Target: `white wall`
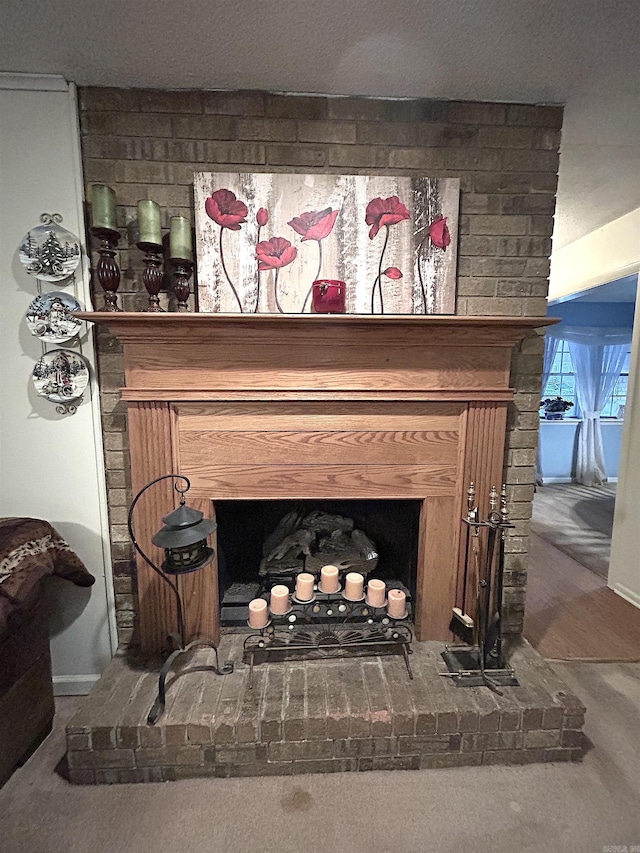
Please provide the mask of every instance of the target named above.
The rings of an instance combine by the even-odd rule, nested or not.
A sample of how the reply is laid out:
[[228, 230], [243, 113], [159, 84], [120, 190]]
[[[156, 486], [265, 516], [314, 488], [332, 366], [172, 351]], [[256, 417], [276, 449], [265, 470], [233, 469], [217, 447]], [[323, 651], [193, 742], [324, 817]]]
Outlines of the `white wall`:
[[640, 608], [640, 551], [638, 537], [638, 509], [640, 505], [640, 320], [640, 288], [638, 288], [636, 307], [636, 319], [632, 344], [627, 400], [625, 410], [625, 427], [623, 433], [620, 462], [620, 470], [616, 498], [611, 556], [608, 580], [609, 587]]
[[599, 285], [619, 279], [636, 272], [640, 269], [640, 208], [638, 208], [552, 253], [548, 299], [553, 300], [586, 290]]
[[[0, 74], [0, 336], [0, 516], [37, 516], [50, 522], [67, 540], [97, 579], [88, 591], [56, 578], [48, 582], [47, 597], [51, 613], [51, 645], [55, 688], [58, 693], [86, 692], [102, 671], [115, 649], [115, 630], [99, 408], [95, 373], [75, 416], [57, 414], [53, 404], [37, 396], [31, 382], [32, 369], [42, 352], [42, 343], [29, 333], [23, 316], [37, 292], [37, 279], [28, 275], [18, 260], [17, 246], [29, 229], [38, 225], [41, 212], [62, 214], [64, 227], [80, 237], [81, 246], [86, 246], [82, 212], [82, 182], [74, 88], [61, 78]], [[76, 273], [76, 284], [63, 287], [43, 281], [42, 291], [61, 289], [75, 293], [80, 302], [90, 309], [87, 255]], [[83, 329], [79, 345], [70, 345], [95, 365], [91, 336]]]
[[[575, 471], [577, 432], [581, 420], [573, 417], [558, 421], [541, 420], [539, 440], [540, 444], [540, 473], [543, 484], [572, 482]], [[618, 478], [623, 421], [606, 419], [601, 421], [602, 438], [606, 476], [610, 482], [617, 482]]]

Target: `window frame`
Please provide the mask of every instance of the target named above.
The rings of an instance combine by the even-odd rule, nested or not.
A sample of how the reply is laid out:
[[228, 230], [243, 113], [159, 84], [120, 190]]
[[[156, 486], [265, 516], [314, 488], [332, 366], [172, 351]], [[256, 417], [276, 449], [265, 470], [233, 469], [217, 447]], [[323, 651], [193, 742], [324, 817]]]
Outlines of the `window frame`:
[[[581, 415], [577, 414], [578, 404], [575, 388], [575, 372], [567, 340], [560, 339], [559, 344], [550, 373], [540, 399], [560, 396], [566, 400], [573, 402], [573, 408], [565, 413], [565, 419], [582, 420]], [[628, 381], [631, 347], [629, 343], [624, 369], [620, 373], [600, 415], [601, 420], [619, 420], [616, 414], [611, 413], [617, 410], [620, 405], [626, 405], [628, 390]], [[560, 378], [555, 390], [549, 390], [549, 385], [555, 378]], [[624, 394], [619, 389], [619, 384], [622, 379], [626, 380]], [[545, 420], [543, 407], [539, 411], [540, 419]], [[552, 369], [559, 360], [560, 370]], [[566, 390], [567, 386], [573, 385], [573, 391]], [[574, 382], [565, 382], [570, 379]], [[547, 421], [552, 423], [557, 421]]]

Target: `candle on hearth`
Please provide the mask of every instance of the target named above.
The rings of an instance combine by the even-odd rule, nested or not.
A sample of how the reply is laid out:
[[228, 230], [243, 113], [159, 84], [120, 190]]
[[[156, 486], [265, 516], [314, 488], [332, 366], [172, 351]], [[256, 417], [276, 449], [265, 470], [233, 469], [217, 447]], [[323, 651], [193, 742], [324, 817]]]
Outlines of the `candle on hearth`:
[[251, 628], [258, 629], [264, 628], [268, 623], [268, 619], [269, 619], [266, 600], [259, 598], [251, 601], [248, 606], [249, 612], [249, 617], [248, 621]]
[[385, 606], [386, 590], [386, 585], [384, 581], [377, 579], [373, 579], [368, 582], [367, 587], [366, 603], [371, 607], [380, 608]]
[[406, 594], [404, 591], [397, 589], [390, 589], [388, 593], [388, 601], [387, 612], [390, 617], [402, 619], [406, 616]]
[[160, 222], [160, 209], [157, 203], [148, 199], [139, 201], [137, 206], [140, 235], [140, 242], [162, 244], [162, 236]]
[[93, 228], [100, 228], [116, 230], [116, 197], [113, 189], [105, 185], [95, 184], [91, 190], [91, 223]]
[[281, 615], [287, 613], [290, 608], [290, 597], [288, 587], [284, 585], [276, 585], [271, 589], [270, 602], [270, 610], [273, 615]]
[[303, 572], [298, 575], [296, 579], [295, 596], [298, 601], [309, 601], [313, 598], [314, 590], [314, 585], [315, 579], [313, 575], [309, 573]]
[[344, 597], [355, 602], [361, 600], [363, 596], [364, 578], [362, 574], [354, 572], [350, 572], [346, 575], [345, 584]]
[[339, 577], [339, 571], [337, 567], [333, 565], [327, 565], [321, 568], [321, 575], [320, 590], [324, 593], [334, 593], [338, 592], [340, 588]]
[[188, 219], [182, 216], [173, 216], [170, 220], [170, 257], [188, 260], [192, 260], [192, 244], [191, 225]]

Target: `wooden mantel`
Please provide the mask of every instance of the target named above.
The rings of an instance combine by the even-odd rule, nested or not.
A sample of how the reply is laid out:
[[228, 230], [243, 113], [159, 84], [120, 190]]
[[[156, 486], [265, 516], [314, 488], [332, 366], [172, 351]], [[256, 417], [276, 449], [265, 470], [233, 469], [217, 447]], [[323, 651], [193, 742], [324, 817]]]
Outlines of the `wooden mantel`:
[[[134, 493], [155, 477], [174, 471], [190, 477], [189, 503], [211, 514], [218, 499], [417, 499], [422, 502], [418, 550], [416, 628], [418, 639], [448, 639], [449, 614], [455, 600], [463, 554], [459, 535], [467, 485], [473, 479], [482, 498], [502, 477], [507, 407], [514, 394], [509, 381], [512, 347], [533, 329], [555, 322], [545, 317], [489, 317], [426, 315], [288, 315], [86, 312], [75, 316], [106, 327], [124, 343], [125, 386]], [[167, 633], [175, 629], [174, 604], [168, 590], [144, 563], [138, 562], [139, 636], [145, 652], [156, 652], [165, 646]], [[216, 564], [181, 578], [190, 635], [217, 638], [220, 631]], [[169, 483], [165, 481], [149, 491], [137, 507], [136, 529], [140, 542], [148, 542], [176, 498]]]

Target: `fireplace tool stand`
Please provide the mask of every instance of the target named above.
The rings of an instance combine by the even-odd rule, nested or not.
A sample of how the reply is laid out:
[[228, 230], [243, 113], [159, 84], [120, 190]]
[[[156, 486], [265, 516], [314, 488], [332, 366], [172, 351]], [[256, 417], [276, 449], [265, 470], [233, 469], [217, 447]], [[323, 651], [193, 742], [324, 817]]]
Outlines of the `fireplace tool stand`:
[[[477, 507], [472, 506], [475, 491], [472, 483], [468, 492], [469, 505], [467, 517], [462, 520], [466, 527], [466, 543], [462, 608], [454, 608], [450, 628], [464, 643], [447, 645], [442, 655], [448, 670], [439, 675], [451, 678], [457, 687], [485, 686], [501, 696], [500, 686], [519, 686], [513, 668], [507, 665], [503, 654], [501, 618], [503, 590], [504, 558], [504, 531], [515, 526], [509, 522], [506, 504], [506, 485], [502, 487], [498, 512], [498, 494], [495, 486], [490, 490], [490, 510], [486, 521], [480, 521]], [[469, 561], [469, 546], [470, 540], [473, 557], [474, 579], [476, 590], [475, 621], [466, 613]], [[480, 532], [487, 529], [486, 547], [483, 554], [480, 544]]]
[[[147, 717], [147, 723], [153, 725], [159, 720], [165, 710], [166, 700], [166, 679], [176, 659], [198, 647], [208, 647], [214, 651], [215, 664], [199, 667], [198, 671], [211, 671], [219, 676], [233, 672], [234, 664], [228, 660], [220, 669], [217, 646], [213, 641], [203, 638], [187, 642], [184, 612], [178, 581], [179, 575], [199, 570], [210, 563], [214, 556], [214, 550], [207, 545], [207, 538], [217, 527], [215, 522], [204, 517], [202, 512], [186, 506], [184, 495], [189, 489], [191, 484], [188, 478], [180, 475], [168, 474], [156, 478], [141, 489], [132, 501], [128, 515], [128, 531], [135, 550], [152, 569], [171, 589], [175, 597], [178, 625], [178, 635], [170, 634], [169, 638], [177, 646], [164, 663], [159, 674], [158, 695]], [[186, 484], [182, 489], [174, 482], [174, 488], [180, 495], [180, 505], [177, 509], [163, 518], [164, 527], [150, 538], [154, 545], [164, 548], [166, 558], [161, 567], [156, 566], [141, 548], [136, 538], [133, 523], [134, 510], [139, 499], [151, 486], [165, 479], [181, 480]], [[183, 675], [195, 670], [183, 670]]]

